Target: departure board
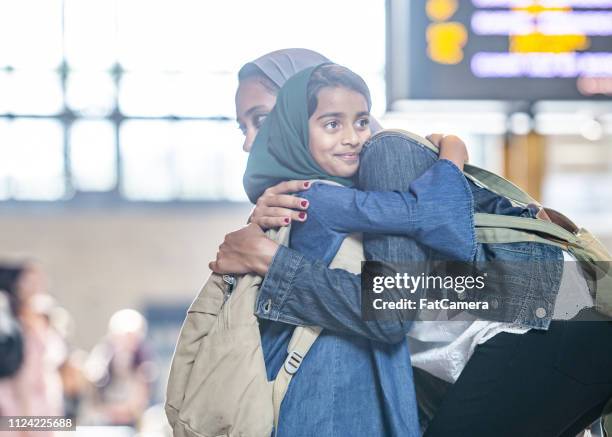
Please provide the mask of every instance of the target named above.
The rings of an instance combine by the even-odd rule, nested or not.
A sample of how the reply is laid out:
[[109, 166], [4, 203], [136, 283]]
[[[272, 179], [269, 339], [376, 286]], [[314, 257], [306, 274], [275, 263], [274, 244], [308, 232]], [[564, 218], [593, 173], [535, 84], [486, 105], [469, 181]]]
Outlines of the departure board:
[[409, 0], [407, 75], [409, 98], [426, 99], [499, 99], [503, 100], [608, 99], [612, 98], [612, 0]]

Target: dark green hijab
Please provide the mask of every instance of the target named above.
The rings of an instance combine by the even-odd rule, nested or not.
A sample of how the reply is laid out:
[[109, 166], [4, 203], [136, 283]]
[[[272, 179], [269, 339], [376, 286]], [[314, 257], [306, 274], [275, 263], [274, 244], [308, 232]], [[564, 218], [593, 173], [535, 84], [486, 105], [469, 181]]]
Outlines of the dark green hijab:
[[275, 105], [258, 132], [251, 151], [243, 179], [244, 188], [251, 202], [255, 203], [266, 189], [283, 181], [306, 179], [324, 179], [334, 181], [346, 186], [353, 186], [352, 179], [328, 175], [316, 162], [309, 151], [309, 138], [307, 88], [311, 73], [320, 66], [309, 67], [299, 72], [290, 78], [279, 91]]

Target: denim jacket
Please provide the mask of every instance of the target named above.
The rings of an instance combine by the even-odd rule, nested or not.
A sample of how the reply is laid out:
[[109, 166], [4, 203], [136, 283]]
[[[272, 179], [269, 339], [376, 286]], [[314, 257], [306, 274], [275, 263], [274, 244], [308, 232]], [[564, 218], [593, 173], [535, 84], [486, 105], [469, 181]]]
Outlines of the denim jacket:
[[[287, 347], [295, 325], [316, 325], [324, 328], [294, 377], [281, 406], [278, 435], [305, 436], [319, 435], [332, 436], [364, 435], [373, 436], [419, 436], [419, 428], [408, 346], [404, 339], [412, 323], [366, 322], [360, 318], [360, 287], [353, 281], [359, 277], [344, 271], [345, 276], [338, 283], [332, 277], [327, 267], [346, 235], [353, 232], [399, 233], [413, 237], [452, 258], [468, 260], [473, 258], [476, 248], [473, 226], [473, 208], [471, 192], [461, 172], [450, 161], [440, 160], [410, 186], [410, 192], [364, 192], [344, 187], [316, 184], [303, 195], [310, 203], [308, 220], [292, 227], [291, 249], [281, 247], [274, 258], [273, 265], [260, 290], [256, 313], [260, 320], [263, 350], [269, 379], [274, 379], [287, 354]], [[342, 287], [347, 277], [352, 286]]]
[[[560, 248], [542, 243], [524, 242], [491, 244], [478, 244], [475, 258], [475, 262], [484, 262], [503, 263], [504, 273], [504, 286], [496, 291], [488, 290], [486, 298], [490, 305], [485, 314], [481, 314], [477, 311], [470, 311], [475, 315], [537, 329], [548, 329], [552, 318], [563, 271], [563, 254]], [[470, 181], [469, 183], [474, 197], [475, 212], [480, 212], [514, 216], [528, 217], [536, 219], [537, 209], [517, 207], [513, 206], [508, 200], [499, 196], [484, 188], [478, 187]], [[465, 295], [466, 299], [480, 300], [474, 293], [468, 291]]]
[[[499, 308], [499, 318], [534, 328], [546, 329], [551, 319], [562, 270], [562, 254], [558, 248], [538, 243], [515, 243], [500, 245], [473, 244], [472, 211], [529, 217], [535, 218], [535, 210], [513, 206], [505, 199], [460, 177], [457, 184], [458, 169], [448, 162], [439, 161], [437, 178], [419, 186], [427, 178], [428, 172], [412, 184], [410, 193], [393, 193], [395, 208], [386, 208], [384, 197], [389, 194], [356, 193], [348, 189], [349, 208], [338, 188], [324, 186], [303, 194], [311, 200], [308, 222], [294, 225], [291, 249], [281, 247], [274, 258], [258, 297], [256, 313], [261, 319], [262, 339], [269, 378], [273, 379], [284, 360], [293, 329], [284, 324], [322, 326], [324, 330], [304, 361], [289, 390], [282, 407], [279, 429], [295, 436], [296, 424], [316, 415], [321, 432], [331, 435], [347, 435], [341, 428], [353, 425], [363, 432], [363, 426], [375, 426], [367, 432], [382, 435], [409, 435], [413, 396], [412, 373], [409, 363], [409, 352], [403, 340], [411, 322], [365, 322], [361, 317], [361, 277], [341, 270], [329, 270], [327, 264], [347, 232], [357, 231], [417, 234], [422, 242], [455, 259], [526, 261], [509, 275], [507, 293], [490, 297], [491, 309]], [[371, 383], [378, 384], [377, 395], [356, 392], [356, 385], [363, 391]], [[301, 405], [307, 397], [318, 400], [317, 407]], [[359, 373], [347, 364], [348, 360], [358, 363]], [[366, 424], [358, 408], [367, 408]], [[427, 204], [428, 196], [439, 196], [435, 202]], [[444, 232], [435, 232], [436, 224], [441, 224]], [[458, 201], [448, 208], [440, 207], [448, 202]], [[322, 210], [315, 209], [318, 201]], [[390, 226], [387, 231], [379, 227]]]

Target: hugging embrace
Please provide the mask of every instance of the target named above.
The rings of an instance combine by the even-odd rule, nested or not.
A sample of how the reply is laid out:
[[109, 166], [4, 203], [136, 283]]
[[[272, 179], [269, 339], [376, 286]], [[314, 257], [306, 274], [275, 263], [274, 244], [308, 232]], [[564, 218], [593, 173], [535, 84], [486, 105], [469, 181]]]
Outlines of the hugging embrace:
[[[288, 382], [276, 404], [274, 435], [281, 436], [499, 436], [575, 436], [603, 414], [612, 393], [612, 321], [596, 309], [593, 294], [575, 264], [562, 262], [569, 255], [559, 246], [534, 237], [506, 242], [484, 242], [475, 229], [475, 215], [501, 216], [523, 223], [550, 222], [550, 218], [539, 205], [514, 201], [464, 175], [467, 152], [464, 143], [455, 136], [432, 135], [427, 138], [439, 149], [439, 155], [428, 141], [402, 132], [382, 129], [370, 115], [371, 100], [367, 85], [358, 75], [309, 50], [290, 49], [273, 52], [243, 66], [236, 101], [237, 119], [245, 135], [244, 150], [251, 152], [244, 177], [245, 190], [255, 206], [247, 227], [227, 235], [210, 267], [232, 287], [249, 277], [258, 331], [258, 353], [262, 353], [268, 382], [285, 375]], [[405, 264], [435, 260], [470, 262], [495, 260], [518, 266], [505, 272], [506, 293], [496, 297], [502, 321], [487, 321], [466, 312], [451, 323], [398, 318], [365, 321], [361, 313], [361, 279], [358, 271], [335, 268], [348, 240], [354, 243], [349, 255], [357, 263], [363, 260]], [[180, 414], [181, 389], [176, 376], [186, 341], [182, 337], [177, 347], [169, 384], [169, 405]], [[286, 247], [273, 239], [264, 229], [292, 226]], [[306, 326], [315, 332], [305, 354], [292, 354]], [[210, 315], [222, 314], [236, 297], [229, 288], [214, 310], [201, 310]], [[206, 359], [201, 352], [193, 352], [191, 362]], [[190, 396], [207, 396], [192, 387]], [[207, 332], [200, 332], [197, 341], [206, 341]], [[226, 427], [221, 435], [239, 435]], [[567, 309], [562, 301], [580, 302]], [[571, 321], [588, 313], [588, 321]], [[247, 398], [238, 412], [250, 408]]]

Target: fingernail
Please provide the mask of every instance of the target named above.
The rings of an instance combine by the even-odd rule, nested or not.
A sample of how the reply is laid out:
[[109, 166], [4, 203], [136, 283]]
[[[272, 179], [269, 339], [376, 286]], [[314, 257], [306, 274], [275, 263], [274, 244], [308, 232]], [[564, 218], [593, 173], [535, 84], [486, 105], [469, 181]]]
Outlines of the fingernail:
[[300, 219], [304, 219], [306, 215], [304, 212], [301, 212], [298, 214]]
[[287, 225], [290, 221], [290, 219], [289, 218], [285, 218], [284, 221]]
[[304, 201], [301, 202], [301, 206], [305, 208], [307, 207], [308, 203], [308, 202], [304, 200]]
[[311, 182], [304, 182], [304, 187], [307, 188], [309, 187], [310, 183]]

